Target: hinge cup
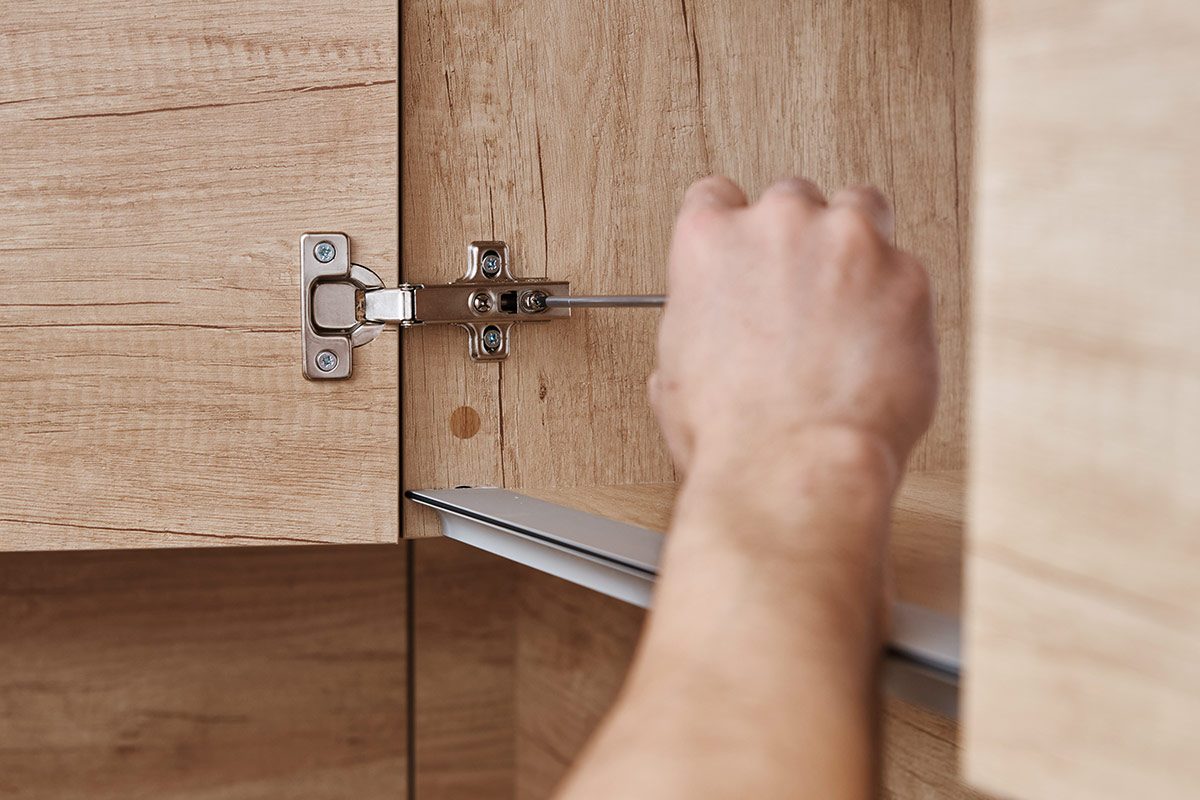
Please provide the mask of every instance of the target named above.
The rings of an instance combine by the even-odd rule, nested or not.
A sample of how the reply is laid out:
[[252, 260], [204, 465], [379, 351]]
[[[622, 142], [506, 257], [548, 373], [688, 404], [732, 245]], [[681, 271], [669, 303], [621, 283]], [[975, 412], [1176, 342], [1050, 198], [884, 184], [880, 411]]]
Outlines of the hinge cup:
[[380, 277], [368, 268], [350, 263], [349, 240], [343, 233], [305, 233], [300, 239], [301, 263], [301, 302], [302, 370], [305, 377], [314, 380], [336, 380], [348, 378], [352, 373], [353, 349], [371, 341], [382, 331], [383, 325], [359, 319], [356, 310], [358, 292], [382, 288]]

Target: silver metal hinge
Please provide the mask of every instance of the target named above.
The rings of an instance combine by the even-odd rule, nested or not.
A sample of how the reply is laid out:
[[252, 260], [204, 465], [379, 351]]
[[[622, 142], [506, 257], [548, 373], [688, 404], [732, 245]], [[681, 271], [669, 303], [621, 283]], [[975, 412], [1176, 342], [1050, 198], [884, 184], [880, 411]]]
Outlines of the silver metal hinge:
[[550, 306], [548, 298], [569, 298], [569, 282], [517, 278], [511, 270], [508, 246], [503, 241], [478, 241], [469, 245], [465, 276], [447, 285], [406, 284], [388, 289], [374, 271], [351, 262], [348, 237], [340, 233], [306, 233], [301, 238], [302, 374], [313, 380], [344, 379], [352, 374], [352, 350], [375, 339], [389, 323], [405, 328], [429, 324], [456, 324], [467, 330], [470, 357], [477, 361], [495, 361], [507, 358], [511, 347], [511, 329], [514, 324], [570, 317], [570, 305]]

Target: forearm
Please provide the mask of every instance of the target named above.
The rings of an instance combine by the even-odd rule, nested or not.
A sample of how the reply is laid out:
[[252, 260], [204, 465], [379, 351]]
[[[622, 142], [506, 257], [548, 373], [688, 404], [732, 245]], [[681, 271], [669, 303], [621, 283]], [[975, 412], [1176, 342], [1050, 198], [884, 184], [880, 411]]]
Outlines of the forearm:
[[885, 531], [895, 468], [869, 444], [832, 430], [804, 440], [785, 469], [759, 473], [754, 464], [698, 463], [680, 495], [648, 630], [624, 694], [564, 795], [572, 800], [618, 796], [679, 798], [774, 797], [867, 798], [873, 792], [875, 671], [878, 655], [882, 580], [878, 541]]

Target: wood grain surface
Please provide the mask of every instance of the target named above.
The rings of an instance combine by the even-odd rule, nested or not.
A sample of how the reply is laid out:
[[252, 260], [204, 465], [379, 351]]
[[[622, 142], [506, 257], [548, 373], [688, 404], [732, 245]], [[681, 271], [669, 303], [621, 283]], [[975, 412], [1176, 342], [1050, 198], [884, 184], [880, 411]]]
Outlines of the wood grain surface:
[[516, 564], [448, 539], [432, 538], [413, 542], [412, 648], [414, 759], [413, 797], [437, 800], [509, 800], [512, 796], [515, 777], [515, 677], [523, 666], [516, 654], [517, 587]]
[[966, 714], [967, 768], [973, 780], [1023, 800], [1196, 797], [1200, 791], [1200, 580], [1200, 317], [1195, 306], [1200, 293], [1200, 156], [1196, 132], [1200, 124], [1200, 6], [1194, 3], [990, 1], [981, 6], [977, 365], [972, 449]]
[[0, 797], [13, 800], [276, 800], [352, 800], [406, 796], [406, 714], [405, 549], [397, 546], [257, 549], [250, 551], [184, 550], [106, 553], [3, 554], [0, 558]]
[[[404, 279], [441, 282], [461, 275], [467, 242], [481, 238], [505, 239], [519, 273], [570, 280], [575, 292], [656, 292], [665, 288], [665, 259], [678, 198], [694, 179], [713, 172], [729, 174], [754, 196], [778, 177], [805, 173], [832, 191], [845, 184], [875, 183], [895, 199], [899, 244], [921, 256], [934, 278], [943, 361], [939, 416], [912, 461], [922, 471], [963, 469], [969, 274], [965, 247], [969, 188], [971, 39], [968, 0], [922, 0], [908, 3], [718, 2], [665, 5], [613, 2], [602, 8], [556, 0], [526, 3], [420, 0], [402, 5]], [[669, 482], [676, 478], [645, 397], [644, 382], [652, 367], [657, 312], [613, 309], [579, 312], [570, 320], [516, 330], [513, 355], [500, 366], [469, 363], [461, 330], [430, 328], [404, 334], [404, 485], [413, 489], [482, 484], [515, 488]], [[417, 537], [437, 532], [434, 516], [406, 503], [404, 534]], [[453, 422], [462, 407], [476, 410], [482, 425], [469, 437]]]
[[0, 173], [0, 214], [6, 223], [0, 249], [0, 463], [0, 550], [392, 541], [398, 536], [397, 345], [393, 334], [356, 353], [356, 376], [348, 382], [309, 383], [300, 376], [298, 237], [307, 230], [342, 230], [352, 235], [353, 259], [375, 267], [388, 282], [397, 278], [397, 19], [394, 3], [371, 2], [353, 7], [321, 0], [113, 2], [55, 3], [20, 0], [6, 4], [0, 29], [0, 129], [5, 163]]

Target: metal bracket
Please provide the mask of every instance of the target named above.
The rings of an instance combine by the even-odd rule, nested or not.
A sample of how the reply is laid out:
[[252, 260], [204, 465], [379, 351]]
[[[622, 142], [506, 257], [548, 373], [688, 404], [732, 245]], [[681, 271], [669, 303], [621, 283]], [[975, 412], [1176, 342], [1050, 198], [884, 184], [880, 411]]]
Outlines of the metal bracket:
[[395, 288], [384, 288], [382, 281], [371, 269], [351, 263], [348, 237], [339, 233], [306, 233], [300, 239], [302, 338], [303, 375], [312, 380], [343, 379], [352, 375], [352, 350], [375, 339], [387, 323], [406, 328], [429, 324], [456, 324], [467, 330], [470, 357], [477, 361], [501, 361], [510, 354], [512, 325], [521, 322], [547, 321], [572, 315], [569, 307], [548, 307], [544, 300], [549, 296], [569, 296], [571, 284], [538, 278], [521, 280], [512, 273], [508, 247], [503, 241], [478, 241], [469, 245], [465, 276], [447, 285], [404, 284]]

